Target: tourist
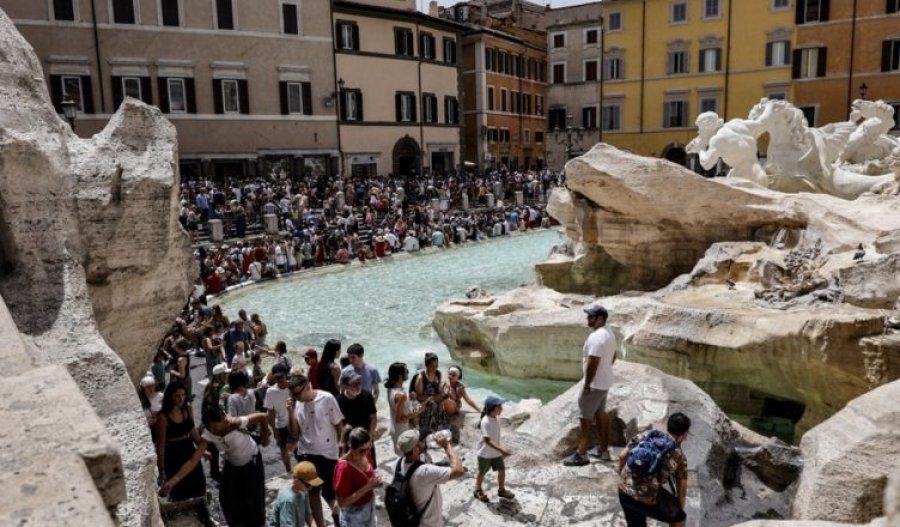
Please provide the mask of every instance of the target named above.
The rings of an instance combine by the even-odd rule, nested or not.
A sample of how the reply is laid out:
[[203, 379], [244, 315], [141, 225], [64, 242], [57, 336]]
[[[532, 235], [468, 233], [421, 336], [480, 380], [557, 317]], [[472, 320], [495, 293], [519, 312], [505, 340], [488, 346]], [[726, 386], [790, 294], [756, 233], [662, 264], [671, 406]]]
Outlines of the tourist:
[[214, 367], [220, 363], [224, 363], [226, 359], [223, 342], [221, 338], [217, 333], [217, 327], [209, 325], [204, 327], [201, 347], [205, 356], [205, 364], [208, 378], [212, 378], [212, 371]]
[[154, 359], [150, 369], [151, 374], [156, 384], [156, 390], [160, 392], [164, 391], [166, 384], [166, 363], [169, 358], [165, 351], [161, 349], [159, 349], [154, 357]]
[[[618, 460], [618, 495], [628, 527], [646, 527], [648, 517], [668, 524], [672, 527], [683, 527], [686, 516], [684, 511], [687, 487], [687, 460], [680, 446], [687, 437], [692, 421], [681, 412], [670, 415], [667, 424], [667, 433], [655, 430], [634, 437], [620, 454]], [[651, 471], [641, 474], [641, 466], [658, 466], [655, 472]], [[673, 487], [670, 492], [663, 487], [667, 482]], [[657, 456], [661, 456], [656, 463], [651, 463]]]
[[375, 472], [375, 462], [371, 455], [375, 449], [370, 434], [364, 427], [354, 427], [348, 434], [348, 450], [337, 463], [334, 476], [334, 488], [340, 510], [340, 527], [375, 527], [376, 523], [374, 490], [381, 485], [382, 480]]
[[275, 357], [273, 364], [283, 366], [288, 372], [294, 367], [288, 353], [285, 341], [277, 341], [274, 351], [268, 349], [263, 347], [258, 349], [262, 352]]
[[241, 320], [235, 320], [231, 325], [229, 330], [225, 332], [223, 339], [226, 358], [226, 364], [231, 364], [233, 358], [235, 353], [235, 346], [237, 342], [243, 342], [245, 349], [249, 347], [250, 341], [250, 334], [245, 329], [244, 322]]
[[311, 491], [310, 502], [317, 525], [324, 525], [323, 509], [321, 501], [322, 496], [331, 508], [334, 524], [338, 524], [339, 509], [335, 500], [333, 481], [334, 470], [339, 456], [339, 439], [343, 429], [344, 420], [335, 397], [328, 391], [313, 389], [306, 376], [299, 375], [291, 378], [288, 386], [291, 396], [287, 404], [290, 426], [290, 433], [298, 439], [296, 452], [299, 461], [309, 461], [315, 465], [317, 473], [323, 478], [324, 482], [322, 486]]
[[265, 346], [268, 332], [267, 326], [261, 319], [259, 314], [255, 313], [251, 315], [251, 329], [255, 336], [255, 341], [258, 346]]
[[323, 485], [323, 480], [319, 478], [314, 465], [306, 461], [298, 463], [293, 469], [291, 483], [282, 487], [278, 493], [272, 511], [272, 527], [295, 527], [312, 526], [312, 513], [308, 493], [311, 488]]
[[250, 379], [245, 370], [237, 370], [230, 373], [228, 377], [228, 382], [230, 393], [228, 397], [226, 406], [228, 415], [232, 417], [241, 417], [256, 413], [256, 397], [254, 391], [249, 389]]
[[411, 427], [411, 423], [421, 412], [425, 408], [420, 405], [414, 405], [413, 400], [407, 395], [407, 391], [403, 388], [403, 384], [408, 380], [409, 372], [405, 363], [397, 362], [390, 365], [388, 372], [388, 378], [384, 384], [387, 394], [390, 416], [390, 432], [395, 452], [399, 455], [403, 455], [398, 446], [399, 436]]
[[467, 393], [465, 385], [461, 382], [462, 374], [460, 367], [455, 366], [448, 369], [448, 376], [447, 381], [444, 387], [444, 391], [446, 398], [443, 402], [444, 409], [449, 418], [450, 428], [452, 436], [451, 440], [454, 444], [458, 444], [460, 439], [460, 429], [464, 421], [464, 416], [462, 412], [462, 402], [464, 401], [478, 413], [482, 411]]
[[612, 365], [615, 359], [616, 347], [616, 338], [606, 324], [608, 317], [608, 311], [603, 306], [593, 306], [584, 310], [587, 315], [587, 325], [593, 330], [586, 340], [583, 349], [583, 388], [578, 400], [580, 416], [580, 440], [576, 451], [562, 463], [567, 466], [585, 466], [590, 462], [585, 456], [591, 440], [593, 423], [597, 421], [599, 437], [597, 452], [591, 454], [606, 462], [612, 460], [608, 451], [609, 431], [608, 417], [605, 410], [607, 394], [613, 383]]
[[189, 357], [190, 342], [186, 339], [180, 338], [175, 341], [174, 347], [173, 358], [175, 362], [174, 367], [170, 371], [170, 378], [181, 382], [184, 389], [185, 389], [188, 402], [193, 401], [192, 386], [192, 382], [190, 374], [190, 355]]
[[[223, 402], [228, 400], [229, 392], [228, 380], [232, 370], [227, 367], [225, 363], [219, 363], [213, 369], [213, 374], [204, 389], [201, 401], [201, 415], [211, 408], [222, 408]], [[210, 467], [210, 477], [216, 481], [220, 481], [221, 472], [219, 452], [216, 444], [209, 444], [207, 447], [208, 456]]]
[[307, 366], [307, 371], [306, 375], [308, 378], [314, 389], [319, 389], [317, 376], [318, 372], [318, 355], [316, 350], [312, 348], [308, 348], [304, 354], [304, 360]]
[[177, 380], [169, 383], [164, 394], [161, 410], [157, 417], [156, 449], [159, 478], [162, 485], [161, 493], [173, 501], [181, 501], [193, 498], [206, 497], [206, 483], [202, 468], [198, 463], [205, 450], [206, 446], [194, 424], [185, 386], [182, 382]]
[[163, 395], [157, 388], [156, 380], [151, 376], [147, 376], [141, 379], [138, 394], [145, 416], [146, 420], [151, 432], [151, 436], [155, 438], [155, 432], [157, 417], [162, 409]]
[[234, 350], [234, 354], [232, 357], [230, 366], [232, 370], [245, 370], [247, 366], [249, 357], [245, 351], [245, 342], [240, 341], [235, 343]]
[[445, 397], [442, 387], [441, 374], [438, 369], [439, 361], [436, 354], [429, 352], [425, 356], [425, 370], [419, 372], [416, 377], [414, 386], [416, 398], [423, 407], [419, 425], [430, 430], [443, 430], [449, 428], [449, 419], [442, 404]]
[[397, 462], [395, 469], [395, 476], [405, 476], [409, 470], [413, 470], [410, 480], [410, 485], [413, 504], [421, 514], [419, 527], [442, 527], [444, 523], [442, 515], [442, 496], [439, 485], [463, 476], [465, 471], [460, 458], [446, 435], [442, 433], [434, 434], [434, 440], [438, 446], [444, 449], [450, 466], [440, 466], [422, 462], [422, 456], [427, 450], [425, 439], [431, 432], [426, 429], [410, 429], [399, 436], [398, 445], [403, 455]]
[[269, 385], [266, 391], [263, 405], [269, 417], [269, 424], [274, 431], [276, 443], [280, 450], [281, 456], [286, 472], [291, 472], [290, 453], [294, 450], [298, 440], [296, 434], [291, 433], [289, 426], [290, 420], [288, 405], [290, 398], [290, 392], [287, 379], [288, 371], [283, 365], [274, 365], [271, 371], [273, 383]]
[[225, 415], [219, 408], [209, 408], [202, 416], [206, 429], [201, 436], [204, 440], [217, 446], [224, 460], [224, 465], [219, 492], [219, 500], [227, 525], [234, 526], [261, 527], [265, 525], [265, 472], [260, 448], [248, 432], [251, 426], [259, 424], [262, 428], [261, 446], [268, 446], [267, 414], [258, 413], [236, 418]]
[[494, 396], [488, 396], [485, 401], [480, 421], [480, 438], [477, 444], [478, 476], [477, 474], [474, 496], [481, 501], [487, 503], [489, 499], [482, 487], [485, 476], [489, 470], [497, 471], [498, 481], [498, 497], [505, 499], [514, 499], [514, 494], [505, 488], [505, 465], [504, 458], [510, 456], [511, 452], [500, 444], [500, 425], [498, 418], [503, 409], [504, 399]]
[[[346, 428], [363, 428], [368, 431], [371, 437], [376, 437], [377, 421], [376, 405], [372, 394], [362, 387], [362, 377], [358, 374], [352, 373], [347, 380], [343, 390], [337, 399], [341, 412], [344, 417]], [[377, 463], [374, 450], [372, 454], [373, 462]]]
[[[252, 386], [259, 387], [265, 377], [265, 374], [262, 369], [261, 364], [262, 355], [258, 353], [254, 353], [251, 357], [251, 376], [252, 374], [251, 382]], [[257, 392], [257, 394], [259, 401], [258, 408], [262, 409], [262, 399]]]
[[445, 243], [445, 236], [442, 230], [435, 224], [432, 236], [432, 246], [439, 248], [443, 248]]
[[333, 339], [329, 339], [323, 348], [322, 355], [316, 372], [317, 378], [318, 389], [326, 391], [336, 397], [339, 393], [338, 387], [341, 370], [338, 361], [341, 349], [341, 344], [339, 340]]
[[350, 364], [342, 369], [340, 378], [342, 386], [345, 379], [349, 378], [354, 372], [362, 377], [362, 389], [372, 394], [373, 397], [377, 399], [380, 394], [379, 390], [382, 380], [379, 371], [373, 366], [365, 362], [363, 358], [364, 352], [364, 347], [356, 342], [348, 347], [347, 354]]

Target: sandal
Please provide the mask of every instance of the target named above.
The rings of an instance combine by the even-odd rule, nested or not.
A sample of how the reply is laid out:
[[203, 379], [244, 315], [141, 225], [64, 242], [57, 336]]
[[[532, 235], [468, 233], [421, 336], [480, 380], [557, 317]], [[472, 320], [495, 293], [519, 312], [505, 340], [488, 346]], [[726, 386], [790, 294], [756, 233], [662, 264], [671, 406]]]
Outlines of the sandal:
[[515, 497], [514, 493], [511, 492], [506, 489], [505, 489], [498, 491], [498, 497], [511, 500]]
[[485, 503], [489, 503], [489, 499], [487, 495], [480, 489], [478, 489], [474, 491], [474, 497], [479, 500]]

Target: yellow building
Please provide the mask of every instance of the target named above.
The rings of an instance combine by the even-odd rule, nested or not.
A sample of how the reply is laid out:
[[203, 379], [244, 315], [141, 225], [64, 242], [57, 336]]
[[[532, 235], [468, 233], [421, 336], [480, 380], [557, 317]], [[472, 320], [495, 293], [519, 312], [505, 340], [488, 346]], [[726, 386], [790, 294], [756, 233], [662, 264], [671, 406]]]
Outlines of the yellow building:
[[691, 166], [683, 147], [696, 135], [694, 120], [703, 111], [714, 111], [726, 119], [746, 116], [751, 107], [763, 97], [791, 98], [791, 53], [794, 37], [794, 0], [609, 0], [603, 4], [604, 32], [604, 75], [601, 118], [604, 141], [639, 154], [663, 157]]

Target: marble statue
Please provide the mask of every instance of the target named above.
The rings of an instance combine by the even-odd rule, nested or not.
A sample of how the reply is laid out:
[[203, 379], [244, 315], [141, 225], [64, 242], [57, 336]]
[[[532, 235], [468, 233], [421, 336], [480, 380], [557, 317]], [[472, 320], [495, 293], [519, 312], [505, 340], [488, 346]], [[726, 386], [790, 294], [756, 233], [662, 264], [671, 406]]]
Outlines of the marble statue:
[[895, 124], [893, 107], [882, 101], [871, 101], [858, 99], [853, 102], [851, 109], [850, 122], [859, 123], [858, 127], [851, 133], [846, 146], [840, 156], [841, 161], [853, 164], [857, 164], [884, 158], [900, 145], [898, 139], [887, 135]]

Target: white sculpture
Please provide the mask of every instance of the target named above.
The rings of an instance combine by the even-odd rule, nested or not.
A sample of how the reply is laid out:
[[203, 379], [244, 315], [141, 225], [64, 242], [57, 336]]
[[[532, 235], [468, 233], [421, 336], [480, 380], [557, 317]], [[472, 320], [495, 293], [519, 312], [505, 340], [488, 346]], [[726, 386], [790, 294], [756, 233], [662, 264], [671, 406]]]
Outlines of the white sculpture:
[[[687, 151], [698, 155], [702, 167], [711, 169], [719, 159], [730, 166], [729, 176], [747, 179], [767, 188], [784, 192], [813, 192], [830, 194], [852, 200], [864, 193], [876, 189], [882, 192], [893, 187], [892, 161], [900, 152], [898, 140], [885, 134], [894, 126], [893, 108], [881, 101], [855, 101], [850, 121], [830, 124], [819, 128], [810, 128], [800, 110], [787, 101], [763, 99], [749, 111], [748, 119], [734, 119], [726, 123], [713, 112], [706, 112], [697, 117], [698, 136], [688, 144]], [[767, 133], [769, 137], [766, 167], [761, 166], [757, 154], [759, 137]], [[862, 167], [853, 164], [869, 163]]]

